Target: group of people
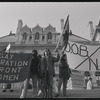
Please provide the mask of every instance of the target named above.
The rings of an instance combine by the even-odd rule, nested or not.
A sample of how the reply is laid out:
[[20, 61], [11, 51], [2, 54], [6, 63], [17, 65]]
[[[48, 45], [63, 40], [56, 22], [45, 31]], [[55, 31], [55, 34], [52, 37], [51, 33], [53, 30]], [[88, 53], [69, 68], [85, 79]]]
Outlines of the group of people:
[[[29, 72], [28, 79], [30, 79], [31, 77], [32, 81], [33, 89], [33, 93], [34, 97], [37, 96], [39, 96], [42, 92], [42, 97], [45, 98], [53, 98], [53, 79], [55, 76], [55, 74], [54, 63], [59, 61], [59, 77], [58, 88], [58, 92], [56, 96], [59, 96], [60, 92], [60, 89], [63, 82], [63, 95], [66, 96], [66, 88], [67, 80], [69, 79], [70, 75], [70, 71], [69, 66], [67, 61], [67, 57], [66, 54], [62, 53], [60, 57], [58, 50], [57, 52], [57, 49], [55, 52], [56, 56], [53, 56], [50, 50], [49, 49], [45, 49], [42, 57], [40, 54], [38, 54], [37, 50], [33, 50], [32, 53], [32, 58], [31, 63], [30, 74]], [[20, 98], [24, 98], [23, 95], [23, 90], [22, 92]], [[25, 88], [25, 82], [27, 81], [24, 81], [24, 85], [23, 89]]]
[[[61, 89], [61, 85], [63, 84], [63, 96], [66, 96], [66, 90], [67, 82], [70, 77], [71, 71], [69, 67], [67, 59], [67, 55], [63, 52], [60, 57], [58, 50], [57, 52], [57, 49], [55, 53], [56, 55], [57, 56], [53, 56], [49, 49], [45, 49], [43, 53], [43, 56], [42, 56], [39, 54], [38, 54], [37, 50], [33, 50], [32, 52], [32, 56], [30, 69], [29, 74], [27, 78], [30, 79], [30, 78], [32, 79], [33, 93], [34, 97], [39, 96], [41, 93], [43, 98], [53, 98], [53, 79], [55, 76], [55, 71], [54, 64], [55, 62], [59, 62], [59, 74], [58, 87], [57, 85], [58, 93], [54, 96], [58, 96], [62, 93], [60, 93]], [[89, 78], [89, 81], [87, 83], [87, 89], [92, 89], [93, 87], [92, 82], [92, 78]], [[22, 91], [20, 98], [24, 98], [24, 97], [23, 93], [24, 91]], [[26, 82], [27, 81], [24, 81], [23, 90], [24, 90], [26, 85], [25, 86]], [[7, 87], [7, 85], [6, 83], [3, 90], [4, 92], [6, 91], [5, 87]], [[11, 92], [13, 91], [11, 87]]]

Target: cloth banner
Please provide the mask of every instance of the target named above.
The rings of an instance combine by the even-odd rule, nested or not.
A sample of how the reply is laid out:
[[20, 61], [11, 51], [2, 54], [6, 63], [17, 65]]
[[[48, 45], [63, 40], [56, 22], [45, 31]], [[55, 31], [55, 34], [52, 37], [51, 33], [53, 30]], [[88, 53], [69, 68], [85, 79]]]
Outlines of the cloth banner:
[[23, 81], [27, 78], [30, 68], [31, 56], [31, 54], [25, 53], [0, 53], [0, 83], [15, 83]]
[[69, 65], [69, 66], [71, 69], [82, 70], [86, 71], [90, 70], [93, 71], [100, 70], [100, 44], [93, 43], [93, 40], [92, 42], [90, 41], [76, 41], [78, 42], [74, 41], [76, 42], [69, 41], [67, 47], [65, 51], [66, 52]]

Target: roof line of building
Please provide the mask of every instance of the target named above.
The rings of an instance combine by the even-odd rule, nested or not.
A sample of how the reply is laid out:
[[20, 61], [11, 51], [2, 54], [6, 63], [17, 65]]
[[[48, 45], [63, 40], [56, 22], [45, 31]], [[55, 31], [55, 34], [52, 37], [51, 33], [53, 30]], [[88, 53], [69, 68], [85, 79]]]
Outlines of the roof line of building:
[[7, 37], [8, 36], [15, 36], [15, 34], [13, 33], [11, 34], [0, 37], [0, 39], [3, 38]]
[[87, 41], [91, 41], [87, 39], [80, 36], [74, 34], [70, 34], [70, 35], [74, 35], [74, 36], [78, 37]]

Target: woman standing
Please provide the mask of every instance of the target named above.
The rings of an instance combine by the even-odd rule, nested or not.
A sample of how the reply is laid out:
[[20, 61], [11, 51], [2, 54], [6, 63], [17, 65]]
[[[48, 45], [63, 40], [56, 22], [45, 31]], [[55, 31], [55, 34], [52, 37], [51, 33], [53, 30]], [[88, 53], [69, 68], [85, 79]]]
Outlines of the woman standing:
[[52, 89], [53, 91], [53, 76], [55, 75], [54, 64], [56, 62], [58, 62], [60, 57], [58, 51], [56, 52], [57, 54], [56, 53], [57, 56], [56, 57], [52, 56], [52, 55], [49, 49], [45, 49], [44, 54], [44, 56], [42, 60], [43, 64], [43, 68], [44, 66], [43, 71], [43, 73], [44, 77], [43, 75], [44, 80], [43, 78], [44, 86], [44, 93], [46, 93], [46, 98], [48, 93], [48, 97], [51, 98], [53, 97], [52, 93], [53, 93]]

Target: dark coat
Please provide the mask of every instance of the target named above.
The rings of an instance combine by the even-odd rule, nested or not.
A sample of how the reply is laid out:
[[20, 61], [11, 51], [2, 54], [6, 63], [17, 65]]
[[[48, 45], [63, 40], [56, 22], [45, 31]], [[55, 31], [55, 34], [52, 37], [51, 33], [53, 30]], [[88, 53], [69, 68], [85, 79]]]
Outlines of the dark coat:
[[43, 63], [42, 65], [42, 59], [39, 59], [38, 72], [38, 78], [42, 78], [43, 76], [43, 65], [42, 67]]
[[43, 58], [42, 61], [43, 66], [42, 64], [43, 68], [43, 72], [45, 73], [47, 69], [47, 65], [48, 67], [48, 73], [51, 74], [55, 75], [54, 63], [59, 61], [60, 56], [59, 55], [58, 53], [57, 57], [55, 57], [51, 55], [50, 55], [48, 59], [47, 60], [44, 56]]
[[38, 75], [38, 69], [39, 63], [39, 59], [36, 55], [35, 59], [33, 56], [32, 59], [31, 64], [30, 73], [33, 74]]
[[67, 78], [67, 81], [69, 79], [70, 75], [70, 69], [68, 64], [66, 63], [68, 62], [62, 61], [64, 62], [60, 62], [59, 65], [59, 78]]

